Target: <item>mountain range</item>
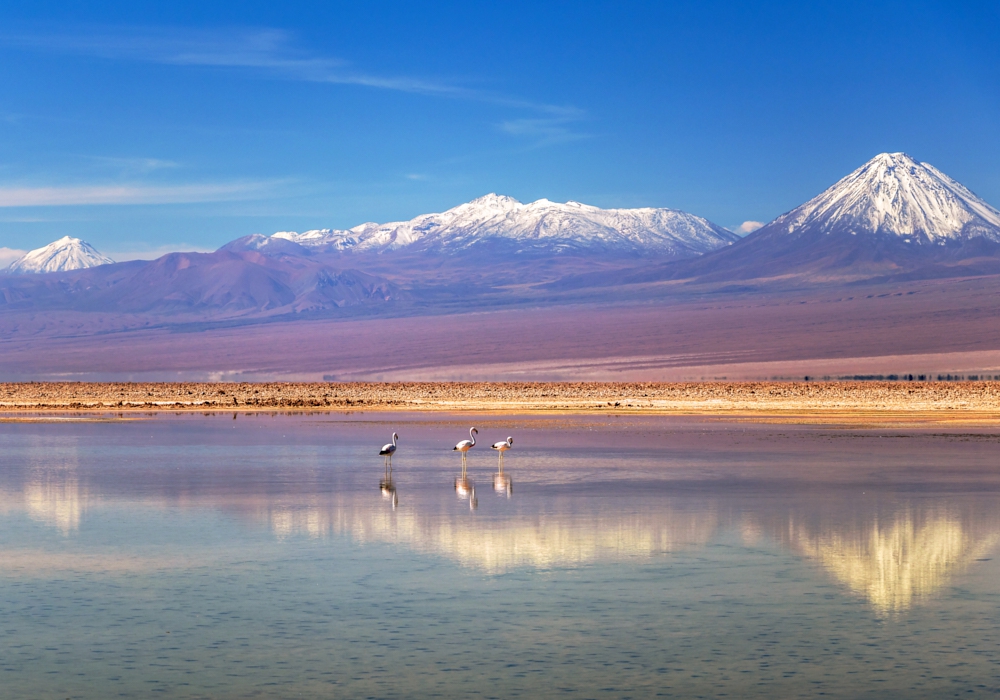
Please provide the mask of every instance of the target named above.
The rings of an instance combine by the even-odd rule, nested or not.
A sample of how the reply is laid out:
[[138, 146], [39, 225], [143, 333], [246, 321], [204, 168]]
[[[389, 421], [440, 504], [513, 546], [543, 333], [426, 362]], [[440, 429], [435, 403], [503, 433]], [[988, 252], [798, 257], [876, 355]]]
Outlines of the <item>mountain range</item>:
[[[409, 221], [242, 237], [211, 253], [171, 253], [153, 261], [112, 262], [81, 240], [65, 237], [16, 261], [0, 280], [0, 331], [16, 336], [81, 338], [94, 334], [158, 328], [200, 332], [259, 324], [330, 320], [424, 318], [422, 325], [386, 323], [427, 332], [443, 323], [442, 337], [450, 336], [453, 314], [525, 309], [553, 309], [550, 320], [524, 332], [548, 338], [545, 347], [558, 345], [545, 330], [557, 318], [590, 318], [612, 305], [653, 304], [663, 309], [734, 303], [753, 318], [756, 299], [811, 299], [828, 294], [834, 299], [853, 299], [863, 287], [872, 290], [861, 298], [880, 298], [930, 289], [934, 280], [973, 279], [987, 290], [995, 279], [1000, 291], [1000, 211], [945, 174], [900, 152], [877, 156], [813, 198], [744, 237], [691, 214], [672, 209], [603, 209], [574, 202], [563, 204], [542, 200], [526, 204], [494, 193], [440, 213], [421, 215]], [[590, 341], [573, 352], [588, 353], [596, 346]], [[906, 283], [910, 292], [885, 291]], [[937, 340], [929, 335], [911, 347]], [[974, 303], [963, 291], [962, 304]]]
[[214, 320], [345, 310], [380, 312], [391, 302], [394, 310], [408, 302], [413, 307], [489, 298], [499, 304], [509, 283], [531, 284], [557, 279], [567, 274], [621, 267], [648, 259], [667, 261], [694, 257], [739, 241], [739, 236], [700, 217], [671, 209], [602, 209], [573, 202], [561, 204], [543, 200], [524, 205], [513, 198], [491, 194], [441, 213], [424, 215], [407, 222], [362, 225], [349, 230], [328, 229], [247, 236], [228, 243], [212, 254], [172, 253], [154, 261], [115, 264], [83, 241], [67, 237], [31, 252], [13, 264], [6, 279], [0, 280], [0, 304], [10, 309], [63, 309], [191, 316], [197, 313]]
[[542, 199], [525, 205], [513, 198], [492, 193], [441, 213], [421, 215], [409, 221], [383, 224], [366, 223], [348, 230], [321, 229], [303, 232], [278, 232], [269, 237], [254, 234], [230, 243], [224, 248], [232, 250], [267, 250], [273, 247], [280, 252], [292, 252], [286, 241], [313, 252], [382, 253], [394, 251], [417, 251], [443, 255], [454, 255], [486, 248], [523, 256], [534, 254], [548, 255], [581, 252], [600, 254], [653, 254], [667, 258], [690, 257], [718, 249], [739, 239], [737, 235], [702, 218], [675, 209], [603, 209], [575, 202], [557, 203]]

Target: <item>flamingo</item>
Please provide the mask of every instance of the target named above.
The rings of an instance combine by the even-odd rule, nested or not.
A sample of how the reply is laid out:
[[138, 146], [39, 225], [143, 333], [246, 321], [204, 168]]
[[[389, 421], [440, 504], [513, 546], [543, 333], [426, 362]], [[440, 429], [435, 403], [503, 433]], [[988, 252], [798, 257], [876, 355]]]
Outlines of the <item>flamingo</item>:
[[470, 427], [470, 436], [471, 440], [464, 440], [456, 444], [452, 451], [460, 451], [462, 454], [462, 474], [464, 479], [467, 465], [467, 452], [476, 445], [475, 435], [478, 434], [478, 430], [474, 427]]
[[391, 460], [393, 455], [397, 448], [398, 433], [393, 432], [392, 437], [392, 442], [383, 446], [378, 454], [383, 457], [384, 455], [387, 472], [391, 470]]
[[503, 472], [503, 462], [504, 452], [512, 448], [513, 441], [512, 437], [508, 437], [505, 441], [497, 442], [492, 445], [492, 449], [498, 451], [499, 455], [499, 471]]

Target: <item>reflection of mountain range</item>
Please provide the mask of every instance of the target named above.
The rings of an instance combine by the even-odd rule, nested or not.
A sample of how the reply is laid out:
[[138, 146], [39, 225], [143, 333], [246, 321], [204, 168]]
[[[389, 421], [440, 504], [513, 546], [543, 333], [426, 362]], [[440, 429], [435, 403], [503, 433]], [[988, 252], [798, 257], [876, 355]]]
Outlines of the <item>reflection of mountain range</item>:
[[[21, 493], [0, 491], [0, 500], [9, 508], [21, 500], [30, 518], [59, 531], [62, 535], [67, 536], [79, 530], [89, 502], [86, 485], [82, 484], [77, 472], [77, 455], [71, 450], [61, 454], [59, 459], [52, 455], [41, 463], [35, 465], [28, 473]], [[46, 446], [39, 444], [38, 449], [44, 451]]]
[[598, 514], [493, 520], [460, 519], [410, 510], [374, 509], [367, 508], [271, 507], [256, 512], [255, 517], [264, 519], [279, 538], [300, 535], [318, 538], [345, 535], [362, 544], [376, 542], [404, 545], [416, 551], [444, 556], [468, 567], [498, 574], [519, 567], [541, 568], [568, 567], [603, 561], [652, 556], [706, 543], [718, 529], [718, 518], [713, 511], [674, 510], [668, 507], [656, 512], [626, 517]]
[[49, 476], [33, 480], [26, 484], [24, 492], [24, 501], [30, 517], [56, 529], [65, 536], [78, 530], [85, 510], [85, 497], [81, 492], [79, 483], [75, 476], [71, 475], [57, 477]]
[[855, 514], [836, 523], [824, 520], [822, 526], [796, 513], [784, 520], [768, 519], [763, 527], [758, 524], [744, 523], [744, 531], [768, 533], [797, 553], [817, 561], [840, 583], [865, 600], [881, 614], [900, 612], [941, 591], [974, 560], [993, 548], [1000, 539], [1000, 520], [993, 515], [984, 521], [953, 508], [925, 505], [904, 508], [884, 516]]
[[[309, 506], [260, 506], [253, 509], [251, 518], [265, 522], [277, 537], [304, 536], [319, 538], [347, 535], [359, 543], [401, 544], [415, 551], [444, 556], [464, 566], [495, 574], [521, 567], [536, 568], [568, 567], [657, 555], [703, 546], [724, 529], [739, 530], [750, 544], [759, 545], [762, 535], [799, 555], [818, 562], [835, 579], [881, 614], [903, 611], [945, 589], [975, 559], [982, 556], [1000, 542], [1000, 518], [989, 509], [983, 512], [929, 504], [903, 507], [877, 517], [874, 513], [829, 513], [818, 522], [801, 514], [810, 510], [799, 501], [790, 512], [763, 505], [755, 511], [753, 500], [739, 502], [739, 508], [726, 508], [714, 498], [677, 508], [668, 501], [657, 507], [619, 516], [602, 513], [551, 514], [544, 517], [481, 520], [409, 509], [353, 507], [348, 503]], [[731, 521], [722, 512], [739, 513]]]
[[[976, 559], [984, 556], [1000, 542], [1000, 518], [992, 501], [972, 506], [926, 499], [880, 506], [873, 500], [864, 506], [844, 500], [789, 498], [778, 505], [771, 499], [715, 497], [637, 499], [626, 512], [588, 507], [589, 499], [579, 501], [569, 496], [547, 501], [545, 513], [512, 512], [488, 517], [471, 516], [465, 508], [448, 509], [434, 499], [424, 505], [404, 494], [405, 505], [395, 509], [374, 494], [324, 497], [309, 494], [272, 496], [250, 492], [199, 496], [169, 487], [159, 497], [145, 485], [143, 499], [149, 509], [177, 506], [179, 497], [185, 508], [218, 510], [266, 527], [279, 541], [293, 537], [326, 538], [347, 537], [362, 546], [374, 544], [401, 546], [418, 553], [444, 557], [462, 566], [494, 575], [521, 568], [545, 569], [627, 561], [702, 547], [725, 531], [736, 531], [755, 549], [768, 541], [816, 563], [840, 585], [865, 601], [881, 616], [901, 612], [944, 591]], [[0, 512], [8, 516], [19, 511], [69, 537], [78, 531], [87, 512], [88, 490], [72, 468], [29, 473], [20, 490], [0, 490]], [[104, 508], [115, 502], [105, 497]]]

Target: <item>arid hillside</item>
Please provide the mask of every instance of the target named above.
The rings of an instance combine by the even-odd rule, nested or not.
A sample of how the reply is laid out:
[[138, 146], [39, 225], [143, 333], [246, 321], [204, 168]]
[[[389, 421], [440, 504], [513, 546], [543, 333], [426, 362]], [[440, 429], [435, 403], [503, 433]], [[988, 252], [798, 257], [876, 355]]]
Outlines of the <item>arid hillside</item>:
[[188, 381], [251, 380], [437, 380], [659, 381], [910, 375], [1000, 376], [1000, 277], [930, 280], [793, 291], [727, 290], [670, 299], [653, 286], [637, 288], [633, 301], [614, 304], [575, 304], [394, 318], [289, 320], [242, 325], [161, 327], [133, 316], [124, 330], [119, 319], [96, 313], [0, 314], [0, 380], [51, 379]]

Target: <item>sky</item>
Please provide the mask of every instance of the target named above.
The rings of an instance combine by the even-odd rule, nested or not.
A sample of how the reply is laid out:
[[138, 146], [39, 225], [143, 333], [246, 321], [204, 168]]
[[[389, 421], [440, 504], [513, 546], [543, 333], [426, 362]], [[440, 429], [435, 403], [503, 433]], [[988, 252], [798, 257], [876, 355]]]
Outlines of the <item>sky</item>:
[[527, 202], [542, 198], [612, 207], [667, 206], [691, 212], [734, 230], [747, 221], [765, 222], [805, 201], [880, 152], [902, 150], [958, 179], [996, 207], [1000, 199], [1000, 2], [489, 2], [67, 2], [5, 0], [0, 6], [0, 259], [72, 234], [118, 259], [150, 257], [173, 250], [211, 250], [238, 236], [409, 219], [497, 191]]

